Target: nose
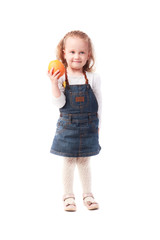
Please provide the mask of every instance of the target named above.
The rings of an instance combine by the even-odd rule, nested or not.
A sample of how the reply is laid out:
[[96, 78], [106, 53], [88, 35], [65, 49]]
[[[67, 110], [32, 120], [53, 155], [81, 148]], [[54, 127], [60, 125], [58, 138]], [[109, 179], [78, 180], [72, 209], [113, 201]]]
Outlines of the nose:
[[75, 55], [75, 59], [79, 59], [79, 53], [76, 53]]

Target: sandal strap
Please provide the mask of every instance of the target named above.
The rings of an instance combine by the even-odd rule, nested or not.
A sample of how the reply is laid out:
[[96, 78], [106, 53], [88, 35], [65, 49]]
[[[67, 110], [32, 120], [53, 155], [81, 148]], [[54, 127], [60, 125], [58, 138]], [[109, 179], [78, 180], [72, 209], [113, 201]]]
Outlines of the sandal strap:
[[85, 198], [90, 197], [92, 197], [94, 200], [94, 197], [92, 193], [87, 193], [83, 194], [83, 200], [85, 200]]
[[73, 198], [75, 201], [75, 197], [74, 194], [65, 194], [63, 197], [63, 201], [67, 200], [65, 199]]
[[97, 202], [93, 202], [87, 201], [87, 205], [91, 206], [92, 205], [97, 204]]
[[70, 207], [71, 206], [76, 207], [75, 200], [74, 202], [75, 198], [74, 194], [65, 194], [63, 197], [63, 199], [65, 207]]
[[65, 205], [66, 207], [71, 205], [76, 206], [76, 205], [73, 198], [69, 198], [65, 200]]
[[[83, 194], [83, 201], [89, 206], [91, 206], [93, 204], [97, 204], [97, 202], [96, 202], [92, 193], [86, 193], [88, 194]], [[87, 200], [87, 198], [88, 198], [88, 199]]]

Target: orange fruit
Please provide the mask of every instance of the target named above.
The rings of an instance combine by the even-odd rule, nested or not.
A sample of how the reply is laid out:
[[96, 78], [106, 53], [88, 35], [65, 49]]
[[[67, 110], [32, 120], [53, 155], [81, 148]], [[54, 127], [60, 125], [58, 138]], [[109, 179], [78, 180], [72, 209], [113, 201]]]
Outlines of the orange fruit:
[[48, 66], [48, 68], [49, 72], [52, 68], [54, 68], [53, 71], [53, 73], [57, 71], [58, 69], [60, 72], [59, 78], [60, 77], [65, 73], [65, 68], [62, 62], [58, 60], [54, 60], [50, 62]]

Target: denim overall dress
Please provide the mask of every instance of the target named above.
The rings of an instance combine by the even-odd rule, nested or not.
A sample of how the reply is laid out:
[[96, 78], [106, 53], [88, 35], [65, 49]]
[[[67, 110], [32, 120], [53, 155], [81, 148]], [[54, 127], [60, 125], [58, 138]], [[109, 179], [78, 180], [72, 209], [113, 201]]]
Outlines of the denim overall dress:
[[66, 81], [65, 79], [66, 87], [64, 93], [66, 97], [66, 103], [60, 110], [60, 116], [57, 123], [57, 127], [54, 139], [51, 148], [50, 152], [57, 155], [68, 157], [87, 157], [97, 155], [101, 149], [100, 144], [99, 146], [98, 125], [99, 121], [97, 115], [98, 108], [98, 104], [95, 96], [89, 84], [88, 85], [88, 81], [85, 71], [84, 76], [86, 80], [86, 83], [81, 85], [69, 85], [67, 74], [66, 75]]

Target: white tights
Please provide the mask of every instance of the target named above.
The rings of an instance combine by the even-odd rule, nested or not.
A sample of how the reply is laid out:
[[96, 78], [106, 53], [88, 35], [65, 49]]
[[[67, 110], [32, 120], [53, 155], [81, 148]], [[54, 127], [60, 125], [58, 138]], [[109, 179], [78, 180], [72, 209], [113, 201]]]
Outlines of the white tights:
[[77, 165], [81, 181], [82, 185], [83, 193], [90, 193], [91, 191], [91, 180], [90, 163], [90, 159], [89, 157], [85, 157], [71, 158], [66, 157], [64, 158], [63, 173], [63, 178], [64, 190], [64, 194], [73, 194], [73, 183], [75, 166]]

